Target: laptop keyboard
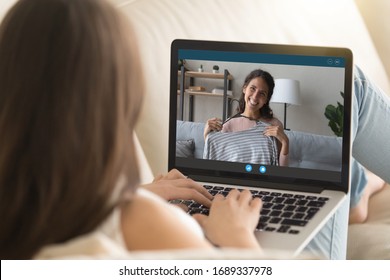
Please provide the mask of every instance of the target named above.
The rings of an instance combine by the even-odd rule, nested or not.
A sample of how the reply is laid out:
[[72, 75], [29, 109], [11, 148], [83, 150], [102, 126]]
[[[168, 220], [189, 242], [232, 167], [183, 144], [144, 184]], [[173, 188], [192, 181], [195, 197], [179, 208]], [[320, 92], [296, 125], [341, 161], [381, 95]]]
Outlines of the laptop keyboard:
[[[322, 196], [294, 194], [272, 191], [264, 191], [250, 190], [253, 196], [261, 198], [263, 204], [258, 225], [257, 224], [256, 231], [274, 231], [282, 233], [297, 234], [299, 233], [299, 228], [304, 227], [325, 204], [330, 199]], [[175, 203], [184, 203], [188, 208], [188, 213], [192, 215], [198, 213], [208, 215], [210, 210], [206, 207], [194, 201], [182, 200], [180, 201], [175, 201]], [[219, 186], [203, 185], [213, 196], [217, 194], [227, 195], [232, 188]]]

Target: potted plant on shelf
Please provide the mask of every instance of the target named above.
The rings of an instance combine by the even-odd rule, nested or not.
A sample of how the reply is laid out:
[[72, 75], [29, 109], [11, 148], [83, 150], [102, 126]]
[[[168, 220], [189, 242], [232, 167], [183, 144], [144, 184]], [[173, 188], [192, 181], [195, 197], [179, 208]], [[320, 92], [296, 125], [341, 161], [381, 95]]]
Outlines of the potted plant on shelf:
[[203, 65], [200, 65], [199, 69], [198, 67], [198, 72], [203, 72]]
[[214, 65], [213, 68], [213, 73], [219, 73], [219, 66], [218, 65]]

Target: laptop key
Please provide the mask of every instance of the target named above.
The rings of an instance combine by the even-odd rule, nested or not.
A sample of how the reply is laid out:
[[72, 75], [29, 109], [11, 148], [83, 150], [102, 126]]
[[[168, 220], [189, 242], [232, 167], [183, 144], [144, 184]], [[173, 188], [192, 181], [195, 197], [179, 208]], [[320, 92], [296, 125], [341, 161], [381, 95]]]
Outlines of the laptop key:
[[281, 215], [282, 211], [278, 210], [275, 210], [273, 211], [269, 214], [271, 217], [279, 217]]
[[310, 201], [307, 205], [307, 206], [312, 207], [322, 207], [325, 203], [324, 201], [320, 201], [316, 200], [318, 201]]
[[298, 212], [306, 212], [308, 209], [308, 207], [304, 206], [300, 206], [302, 207], [297, 207], [299, 208], [295, 210]]
[[280, 216], [284, 218], [288, 218], [293, 217], [291, 216], [295, 213], [291, 212], [287, 212], [289, 211], [285, 212]]
[[274, 199], [273, 202], [276, 203], [284, 203], [282, 202], [286, 199], [282, 197], [278, 197]]
[[283, 219], [277, 217], [273, 217], [269, 222], [269, 223], [276, 224], [281, 223], [279, 222]]
[[282, 225], [299, 226], [305, 226], [307, 223], [308, 222], [303, 220], [287, 219], [283, 219], [281, 223]]
[[269, 196], [263, 196], [262, 201], [265, 202], [271, 202], [274, 198], [275, 197]]
[[308, 213], [304, 218], [304, 220], [309, 220], [313, 218], [316, 213]]
[[209, 193], [214, 196], [219, 192], [216, 190], [209, 190]]
[[204, 206], [202, 204], [195, 202], [194, 201], [191, 205], [192, 208], [201, 208]]
[[183, 204], [189, 207], [190, 206], [195, 202], [191, 200], [185, 200], [181, 202]]
[[308, 200], [303, 199], [298, 201], [297, 200], [296, 205], [301, 206], [305, 206], [308, 202]]
[[286, 199], [284, 203], [287, 204], [292, 205], [296, 203], [297, 201], [298, 200], [293, 198], [289, 198], [287, 199]]
[[227, 196], [229, 192], [225, 190], [223, 191], [218, 192], [223, 195], [225, 198]]
[[256, 227], [257, 230], [262, 230], [268, 225], [265, 223], [261, 222], [260, 221]]
[[191, 209], [188, 213], [191, 215], [196, 214], [198, 214], [202, 212], [202, 209], [197, 208], [193, 208], [195, 209]]
[[277, 196], [277, 197], [282, 195], [282, 193], [277, 192], [273, 192], [269, 195], [272, 196]]
[[288, 231], [290, 228], [290, 226], [282, 225], [282, 227], [281, 225], [277, 231], [278, 232], [284, 233], [288, 232]]
[[307, 212], [308, 213], [316, 213], [321, 209], [316, 207], [312, 207], [308, 209]]
[[285, 207], [284, 210], [287, 211], [294, 211], [297, 207], [298, 206], [289, 205]]
[[269, 209], [274, 205], [271, 203], [264, 203], [263, 205], [263, 209]]
[[283, 204], [274, 204], [272, 208], [274, 210], [281, 210], [286, 206]]
[[330, 199], [327, 197], [319, 197], [318, 200], [321, 201], [327, 201]]
[[263, 209], [260, 211], [260, 215], [267, 215], [272, 211], [268, 209], [267, 209]]
[[293, 219], [299, 219], [297, 220], [302, 219], [304, 219], [302, 218], [306, 215], [303, 213], [295, 213], [295, 216], [294, 214]]
[[261, 216], [259, 220], [259, 221], [264, 223], [270, 221], [268, 220], [272, 217], [266, 216]]

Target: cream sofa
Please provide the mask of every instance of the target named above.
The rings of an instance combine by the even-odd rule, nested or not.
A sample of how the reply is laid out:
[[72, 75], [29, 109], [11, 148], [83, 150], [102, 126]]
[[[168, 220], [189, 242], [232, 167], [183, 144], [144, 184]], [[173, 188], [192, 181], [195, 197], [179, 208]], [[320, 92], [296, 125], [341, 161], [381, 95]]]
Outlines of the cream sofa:
[[[114, 0], [133, 22], [140, 46], [146, 80], [147, 91], [142, 116], [137, 129], [137, 133], [154, 174], [166, 171], [167, 165], [169, 78], [170, 44], [174, 39], [183, 38], [214, 40], [283, 43], [314, 45], [341, 46], [350, 48], [354, 54], [354, 61], [387, 92], [390, 92], [389, 79], [386, 75], [384, 67], [354, 1], [350, 0], [334, 0], [324, 1], [296, 0], [292, 1], [284, 0], [267, 1], [263, 0], [246, 0], [242, 1], [228, 0]], [[157, 140], [153, 135], [161, 136]]]
[[[173, 39], [182, 38], [234, 41], [286, 43], [297, 44], [343, 46], [352, 49], [356, 63], [387, 92], [390, 92], [389, 79], [386, 75], [384, 67], [368, 32], [364, 21], [354, 1], [350, 0], [314, 1], [308, 0], [276, 0], [272, 1], [258, 0], [145, 0], [116, 0], [119, 8], [125, 12], [134, 24], [138, 36], [147, 84], [147, 89], [143, 113], [136, 131], [153, 175], [167, 171], [169, 77], [170, 45]], [[390, 188], [388, 187], [372, 199], [369, 217], [366, 224], [350, 225], [348, 245], [348, 259], [390, 259], [390, 206], [385, 202], [390, 201]]]
[[[136, 135], [143, 181], [148, 182], [157, 174], [167, 171], [168, 124], [169, 76], [170, 46], [173, 39], [184, 38], [215, 40], [292, 44], [342, 46], [352, 49], [357, 64], [387, 92], [390, 92], [389, 78], [386, 74], [382, 61], [390, 61], [389, 57], [380, 58], [356, 3], [352, 0], [329, 0], [323, 1], [301, 0], [275, 0], [271, 1], [257, 0], [111, 0], [126, 14], [133, 23], [138, 38], [147, 86], [143, 112], [136, 130]], [[348, 245], [348, 259], [390, 259], [390, 187], [386, 186], [385, 190], [374, 196], [371, 201], [369, 218], [366, 223], [350, 226]], [[16, 0], [0, 0], [0, 19], [12, 4]], [[386, 6], [385, 1], [372, 0], [369, 6], [378, 8], [384, 18], [385, 9], [381, 9], [381, 2]], [[390, 38], [389, 29], [383, 28], [375, 38]], [[164, 257], [175, 258], [175, 255], [168, 255]], [[373, 31], [374, 21], [369, 26]], [[381, 51], [382, 56], [390, 54]], [[152, 254], [145, 258], [153, 258]], [[189, 254], [184, 258], [190, 258]]]

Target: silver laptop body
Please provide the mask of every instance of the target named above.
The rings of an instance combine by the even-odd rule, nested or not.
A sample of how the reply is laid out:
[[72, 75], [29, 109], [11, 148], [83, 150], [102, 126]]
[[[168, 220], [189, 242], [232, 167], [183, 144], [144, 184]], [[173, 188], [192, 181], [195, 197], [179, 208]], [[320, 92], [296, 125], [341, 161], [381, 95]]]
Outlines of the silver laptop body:
[[[298, 254], [334, 213], [347, 196], [350, 184], [351, 132], [351, 109], [353, 64], [351, 51], [344, 48], [263, 44], [190, 40], [174, 40], [171, 47], [169, 141], [169, 169], [176, 168], [189, 177], [205, 185], [213, 193], [225, 193], [231, 188], [246, 188], [251, 190], [253, 194], [263, 199], [263, 212], [265, 206], [270, 208], [261, 215], [258, 228], [255, 233], [262, 247], [266, 249], [279, 250], [289, 250], [294, 254]], [[290, 155], [300, 147], [303, 160], [292, 161], [286, 166], [281, 166], [275, 161], [263, 161], [259, 159], [259, 150], [251, 147], [251, 143], [259, 140], [257, 138], [249, 143], [244, 143], [248, 139], [255, 139], [251, 135], [234, 137], [220, 132], [214, 137], [202, 142], [202, 126], [210, 117], [217, 117], [225, 121], [236, 114], [235, 110], [245, 77], [253, 69], [262, 69], [270, 73], [276, 81], [284, 79], [298, 81], [300, 102], [295, 105], [283, 104], [283, 100], [271, 101], [270, 105], [276, 117], [287, 126], [285, 132], [290, 140]], [[337, 137], [324, 112], [333, 108], [338, 112], [338, 122], [343, 122]], [[207, 209], [200, 207], [197, 213], [207, 213]], [[270, 158], [269, 153], [262, 157]], [[193, 134], [197, 128], [197, 136]], [[270, 202], [277, 202], [277, 206]]]

